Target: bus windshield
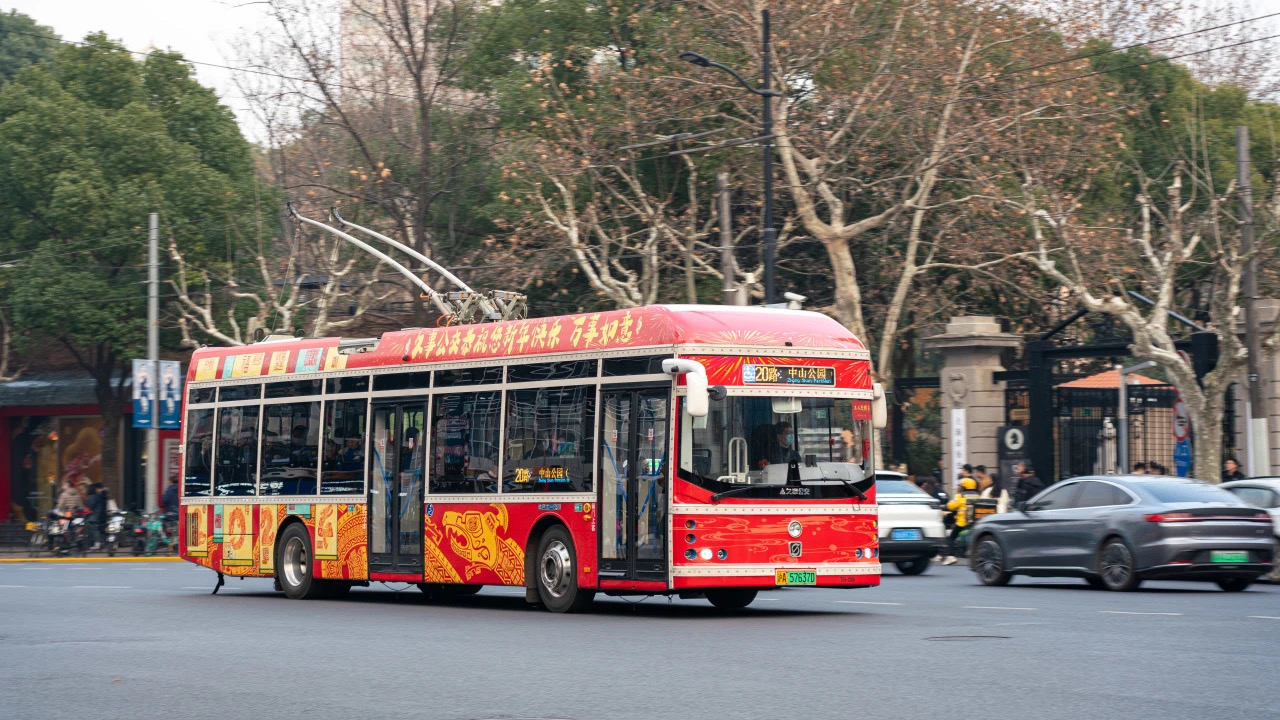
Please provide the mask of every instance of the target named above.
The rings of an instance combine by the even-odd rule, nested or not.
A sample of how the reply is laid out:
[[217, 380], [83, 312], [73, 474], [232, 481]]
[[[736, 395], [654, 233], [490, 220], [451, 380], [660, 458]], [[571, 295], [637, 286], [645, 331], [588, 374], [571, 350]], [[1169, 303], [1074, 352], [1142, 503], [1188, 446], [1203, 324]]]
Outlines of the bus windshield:
[[[802, 485], [833, 485], [831, 496], [847, 496], [844, 483], [861, 483], [870, 476], [871, 427], [869, 417], [856, 419], [854, 414], [869, 416], [869, 411], [855, 414], [855, 400], [836, 398], [798, 398], [779, 396], [731, 396], [710, 402], [707, 418], [682, 417], [680, 477], [717, 492], [748, 485], [777, 486], [786, 485], [790, 463], [798, 464]], [[829, 493], [805, 493], [810, 496], [825, 496]]]

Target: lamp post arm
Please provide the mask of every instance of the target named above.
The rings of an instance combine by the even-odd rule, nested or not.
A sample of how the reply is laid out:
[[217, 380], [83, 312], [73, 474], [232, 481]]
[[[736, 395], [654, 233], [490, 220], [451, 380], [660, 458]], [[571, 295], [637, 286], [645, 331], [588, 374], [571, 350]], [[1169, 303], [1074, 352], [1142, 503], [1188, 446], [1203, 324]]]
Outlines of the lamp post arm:
[[745, 79], [741, 75], [731, 68], [715, 61], [708, 61], [708, 66], [715, 67], [728, 73], [741, 84], [743, 88], [757, 95], [768, 97], [782, 97], [781, 93], [770, 90], [760, 90], [755, 88]]

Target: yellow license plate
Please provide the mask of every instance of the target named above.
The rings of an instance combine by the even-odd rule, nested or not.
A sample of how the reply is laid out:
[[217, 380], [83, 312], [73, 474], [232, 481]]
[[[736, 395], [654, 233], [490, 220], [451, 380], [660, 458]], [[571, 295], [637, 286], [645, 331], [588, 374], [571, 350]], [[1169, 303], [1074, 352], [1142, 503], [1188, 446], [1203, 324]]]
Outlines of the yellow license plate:
[[812, 586], [816, 585], [816, 570], [777, 570], [775, 573], [775, 584], [778, 586]]

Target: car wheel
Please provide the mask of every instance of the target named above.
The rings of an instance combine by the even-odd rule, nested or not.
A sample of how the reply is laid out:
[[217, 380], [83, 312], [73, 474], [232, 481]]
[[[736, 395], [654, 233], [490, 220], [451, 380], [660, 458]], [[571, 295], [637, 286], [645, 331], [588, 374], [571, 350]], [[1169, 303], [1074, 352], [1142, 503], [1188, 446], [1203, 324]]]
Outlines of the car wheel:
[[1141, 582], [1137, 575], [1132, 552], [1126, 543], [1117, 537], [1105, 542], [1099, 553], [1098, 562], [1098, 575], [1106, 589], [1114, 591], [1131, 591], [1136, 589]]
[[576, 555], [571, 537], [565, 527], [557, 525], [549, 529], [543, 534], [538, 546], [538, 562], [536, 568], [535, 582], [540, 600], [545, 608], [556, 613], [580, 612], [591, 607], [595, 592], [580, 588], [577, 581]]
[[292, 599], [314, 599], [326, 596], [324, 585], [313, 577], [312, 566], [312, 552], [310, 538], [305, 526], [299, 523], [295, 523], [288, 526], [281, 534], [278, 543], [276, 570], [277, 579], [285, 595]]
[[1007, 571], [1004, 551], [999, 542], [992, 535], [986, 535], [980, 538], [974, 551], [971, 566], [981, 582], [985, 585], [992, 586], [1001, 586], [1006, 585], [1010, 582], [1012, 575]]
[[1243, 578], [1234, 577], [1230, 578], [1224, 578], [1215, 582], [1224, 592], [1241, 592], [1250, 586], [1252, 580], [1248, 578]]
[[758, 594], [758, 589], [738, 589], [726, 588], [724, 589], [708, 589], [705, 594], [708, 601], [718, 609], [727, 610], [743, 609], [752, 603]]
[[901, 574], [906, 575], [919, 575], [925, 572], [928, 568], [930, 564], [930, 558], [924, 557], [906, 561], [896, 562], [895, 565]]
[[1107, 587], [1104, 581], [1098, 576], [1089, 575], [1084, 578], [1087, 583], [1093, 588], [1098, 589], [1106, 589]]

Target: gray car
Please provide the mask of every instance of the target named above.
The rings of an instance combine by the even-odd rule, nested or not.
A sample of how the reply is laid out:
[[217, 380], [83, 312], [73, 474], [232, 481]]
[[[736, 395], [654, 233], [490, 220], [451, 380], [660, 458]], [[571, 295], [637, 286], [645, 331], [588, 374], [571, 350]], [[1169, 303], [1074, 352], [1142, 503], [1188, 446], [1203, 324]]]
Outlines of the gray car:
[[1055, 484], [1009, 512], [981, 519], [968, 534], [970, 566], [985, 585], [1005, 585], [1013, 575], [1081, 577], [1095, 587], [1121, 591], [1134, 590], [1145, 579], [1209, 580], [1227, 591], [1243, 591], [1255, 578], [1271, 570], [1273, 561], [1273, 529], [1271, 517], [1214, 485], [1183, 478], [1138, 475], [1076, 478]]

